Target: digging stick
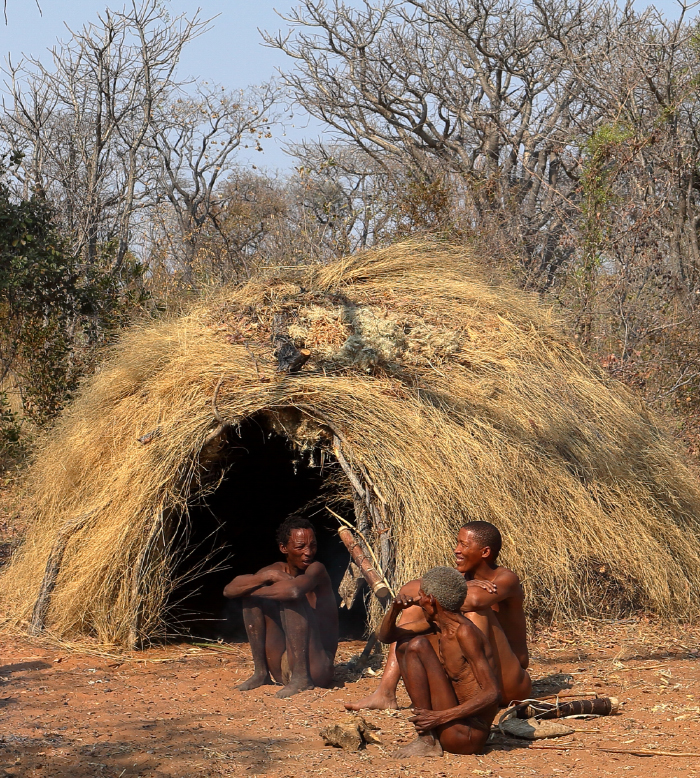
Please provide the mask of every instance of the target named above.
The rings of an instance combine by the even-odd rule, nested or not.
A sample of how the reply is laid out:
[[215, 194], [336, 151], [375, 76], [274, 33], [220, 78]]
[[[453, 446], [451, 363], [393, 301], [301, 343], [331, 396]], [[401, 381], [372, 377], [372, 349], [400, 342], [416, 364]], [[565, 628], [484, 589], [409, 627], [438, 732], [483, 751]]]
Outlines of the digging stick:
[[395, 595], [385, 576], [381, 565], [364, 533], [358, 528], [353, 526], [346, 520], [340, 516], [327, 506], [326, 509], [343, 525], [351, 532], [356, 532], [361, 538], [364, 543], [366, 548], [375, 564], [376, 568], [390, 595], [394, 597]]
[[369, 560], [351, 531], [346, 526], [341, 526], [338, 530], [341, 539], [348, 550], [353, 560], [362, 573], [370, 588], [380, 601], [384, 604], [390, 594], [390, 589], [377, 570], [371, 565]]

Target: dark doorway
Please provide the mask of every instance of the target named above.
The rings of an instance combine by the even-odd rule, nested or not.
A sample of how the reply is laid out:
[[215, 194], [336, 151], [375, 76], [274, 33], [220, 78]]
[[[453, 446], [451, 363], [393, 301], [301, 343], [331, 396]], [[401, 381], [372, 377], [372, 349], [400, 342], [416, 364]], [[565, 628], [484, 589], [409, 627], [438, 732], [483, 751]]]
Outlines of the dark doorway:
[[[178, 633], [207, 639], [242, 640], [245, 636], [239, 600], [230, 601], [223, 597], [223, 588], [236, 575], [252, 573], [281, 558], [275, 539], [275, 530], [289, 514], [300, 511], [314, 524], [318, 543], [318, 558], [327, 568], [336, 592], [349, 560], [349, 554], [337, 535], [338, 522], [325, 509], [323, 500], [317, 501], [331, 472], [327, 459], [323, 468], [310, 462], [287, 438], [273, 431], [261, 420], [253, 418], [241, 426], [240, 434], [230, 431], [221, 466], [225, 467], [225, 476], [216, 490], [205, 498], [189, 506], [189, 519], [178, 532], [182, 555], [176, 570], [176, 578], [184, 579], [171, 596], [169, 609], [171, 629]], [[366, 615], [364, 606], [360, 599], [350, 611], [339, 610], [341, 638], [359, 638], [364, 634]], [[346, 510], [337, 509], [348, 517], [352, 507], [349, 503]]]

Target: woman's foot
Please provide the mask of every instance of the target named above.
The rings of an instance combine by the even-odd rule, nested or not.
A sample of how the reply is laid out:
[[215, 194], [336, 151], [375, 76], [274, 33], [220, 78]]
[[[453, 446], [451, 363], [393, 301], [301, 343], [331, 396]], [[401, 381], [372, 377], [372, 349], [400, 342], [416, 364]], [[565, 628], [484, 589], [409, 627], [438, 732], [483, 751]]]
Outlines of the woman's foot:
[[438, 739], [431, 735], [420, 735], [412, 742], [394, 752], [392, 756], [399, 759], [406, 758], [419, 757], [423, 758], [430, 757], [439, 757], [443, 756], [443, 749]]
[[355, 702], [349, 703], [344, 703], [344, 707], [348, 710], [353, 711], [357, 711], [365, 709], [370, 710], [394, 710], [398, 709], [397, 699], [394, 692], [383, 692], [379, 687], [374, 693]]
[[254, 689], [264, 685], [275, 685], [269, 674], [270, 673], [255, 673], [248, 679], [237, 686], [237, 689], [241, 691], [246, 691]]

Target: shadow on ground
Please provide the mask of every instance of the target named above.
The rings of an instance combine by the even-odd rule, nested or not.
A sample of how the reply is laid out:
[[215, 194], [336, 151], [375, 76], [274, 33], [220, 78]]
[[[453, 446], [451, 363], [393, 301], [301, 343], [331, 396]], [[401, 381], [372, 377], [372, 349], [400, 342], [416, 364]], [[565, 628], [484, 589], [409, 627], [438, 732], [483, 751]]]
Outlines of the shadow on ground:
[[265, 773], [278, 761], [277, 754], [288, 750], [291, 742], [286, 738], [278, 738], [228, 735], [202, 727], [197, 718], [191, 718], [130, 724], [121, 732], [112, 732], [91, 740], [62, 734], [57, 730], [33, 737], [8, 734], [0, 737], [0, 776], [17, 776], [37, 778], [128, 778], [146, 773], [155, 776], [202, 774], [207, 776], [256, 774]]

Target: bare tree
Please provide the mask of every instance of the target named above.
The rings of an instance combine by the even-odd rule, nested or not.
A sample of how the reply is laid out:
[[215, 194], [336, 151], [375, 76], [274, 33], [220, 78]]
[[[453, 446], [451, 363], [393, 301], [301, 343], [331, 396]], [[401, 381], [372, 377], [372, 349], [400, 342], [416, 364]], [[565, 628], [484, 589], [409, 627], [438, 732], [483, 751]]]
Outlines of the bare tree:
[[8, 64], [3, 116], [0, 127], [6, 144], [25, 154], [23, 186], [45, 194], [59, 210], [63, 228], [71, 238], [74, 251], [82, 255], [89, 264], [95, 264], [99, 250], [110, 247], [115, 271], [120, 268], [128, 249], [132, 216], [141, 203], [139, 182], [149, 161], [145, 142], [153, 120], [154, 107], [168, 102], [181, 83], [175, 76], [183, 46], [206, 30], [208, 22], [198, 16], [167, 18], [159, 0], [132, 0], [130, 6], [119, 12], [105, 11], [96, 24], [89, 24], [52, 49], [50, 66], [37, 59], [26, 59], [16, 65]]
[[338, 137], [357, 145], [380, 165], [392, 159], [430, 179], [438, 159], [444, 172], [455, 173], [470, 184], [476, 218], [496, 218], [517, 233], [538, 286], [552, 284], [558, 267], [570, 255], [562, 240], [576, 209], [572, 202], [578, 182], [569, 174], [578, 153], [573, 141], [582, 126], [596, 122], [598, 107], [589, 103], [584, 92], [585, 75], [607, 43], [603, 34], [610, 9], [594, 0], [544, 0], [526, 4], [511, 0], [414, 0], [376, 5], [367, 0], [360, 11], [337, 1], [331, 5], [315, 0], [306, 0], [287, 20], [295, 30], [288, 37], [267, 35], [267, 44], [281, 48], [296, 61], [296, 69], [285, 74], [285, 82], [299, 103], [334, 130]]
[[155, 202], [165, 199], [171, 204], [179, 230], [183, 251], [181, 259], [186, 281], [191, 284], [193, 266], [199, 239], [205, 224], [212, 219], [219, 208], [217, 188], [223, 183], [233, 167], [234, 153], [242, 147], [262, 151], [261, 142], [272, 137], [271, 125], [275, 118], [272, 114], [277, 93], [275, 85], [271, 83], [232, 94], [217, 86], [199, 85], [192, 95], [183, 94], [171, 102], [161, 105], [153, 117], [153, 127], [148, 139], [150, 162], [145, 177], [149, 197]]

